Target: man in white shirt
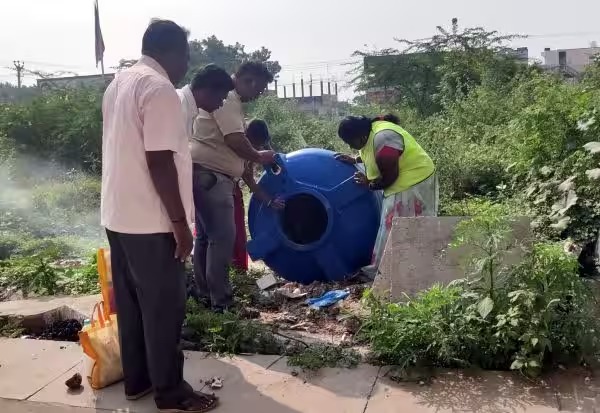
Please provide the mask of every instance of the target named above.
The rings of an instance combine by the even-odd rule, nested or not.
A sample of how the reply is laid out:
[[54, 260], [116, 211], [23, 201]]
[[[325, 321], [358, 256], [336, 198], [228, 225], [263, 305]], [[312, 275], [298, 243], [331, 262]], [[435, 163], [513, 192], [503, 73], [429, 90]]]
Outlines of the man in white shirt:
[[192, 236], [189, 228], [192, 209], [192, 166], [180, 103], [174, 85], [183, 79], [188, 69], [189, 51], [186, 31], [171, 21], [157, 20], [150, 24], [143, 37], [142, 58], [133, 66], [119, 73], [106, 90], [103, 102], [103, 128], [101, 220], [106, 229], [111, 251], [111, 265], [118, 320], [126, 397], [134, 401], [153, 391], [158, 410], [173, 412], [204, 412], [216, 406], [218, 399], [209, 395], [196, 394], [183, 379], [183, 355], [179, 347], [186, 302], [184, 262], [192, 250]]
[[210, 64], [197, 71], [189, 85], [177, 90], [181, 102], [186, 130], [188, 138], [191, 139], [193, 130], [193, 124], [199, 109], [207, 113], [212, 113], [223, 106], [224, 101], [228, 95], [234, 88], [233, 80], [225, 70], [213, 64]]
[[248, 140], [245, 134], [245, 123], [242, 103], [251, 101], [259, 97], [274, 77], [263, 63], [255, 62], [248, 62], [241, 65], [234, 77], [235, 90], [231, 92], [221, 108], [210, 114], [200, 111], [194, 123], [193, 135], [190, 146], [194, 168], [194, 200], [196, 216], [196, 242], [194, 250], [194, 272], [201, 300], [218, 312], [226, 310], [231, 306], [233, 297], [229, 280], [229, 267], [232, 261], [236, 233], [233, 196], [235, 181], [241, 178], [247, 161], [263, 164], [270, 164], [274, 162], [274, 152], [270, 150], [256, 151]]

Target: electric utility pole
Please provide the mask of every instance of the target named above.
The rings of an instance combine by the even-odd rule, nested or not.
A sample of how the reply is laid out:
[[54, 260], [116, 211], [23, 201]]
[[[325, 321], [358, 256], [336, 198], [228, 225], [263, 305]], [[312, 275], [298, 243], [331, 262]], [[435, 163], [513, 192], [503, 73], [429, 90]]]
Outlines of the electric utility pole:
[[25, 67], [24, 62], [20, 61], [14, 61], [14, 70], [16, 71], [17, 75], [18, 88], [22, 88], [22, 80], [24, 68]]

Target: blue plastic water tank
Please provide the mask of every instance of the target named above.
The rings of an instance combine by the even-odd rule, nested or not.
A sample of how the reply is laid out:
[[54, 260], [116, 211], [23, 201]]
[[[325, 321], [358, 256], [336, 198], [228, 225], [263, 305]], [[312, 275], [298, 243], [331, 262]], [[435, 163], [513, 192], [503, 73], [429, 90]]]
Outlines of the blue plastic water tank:
[[252, 239], [248, 244], [248, 253], [253, 260], [263, 260], [265, 264], [285, 279], [306, 284], [316, 281], [337, 281], [342, 280], [370, 262], [379, 224], [381, 200], [380, 195], [356, 184], [352, 179], [357, 167], [341, 163], [334, 159], [334, 152], [320, 149], [304, 149], [285, 155], [278, 155], [277, 163], [281, 168], [267, 169], [258, 183], [269, 193], [284, 197], [287, 206], [281, 211], [275, 211], [254, 197], [250, 201], [248, 216], [250, 234]]

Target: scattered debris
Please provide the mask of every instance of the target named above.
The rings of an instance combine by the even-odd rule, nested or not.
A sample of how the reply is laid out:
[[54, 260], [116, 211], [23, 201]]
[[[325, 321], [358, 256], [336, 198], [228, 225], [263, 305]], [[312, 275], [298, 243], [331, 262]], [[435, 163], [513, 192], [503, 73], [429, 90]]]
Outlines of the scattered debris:
[[82, 329], [82, 325], [80, 321], [75, 319], [69, 319], [65, 320], [60, 320], [53, 323], [44, 328], [42, 332], [38, 334], [33, 334], [27, 337], [29, 338], [46, 340], [78, 342], [79, 341], [78, 334]]
[[279, 284], [279, 282], [275, 276], [271, 273], [268, 273], [257, 280], [256, 283], [258, 286], [260, 290], [266, 290], [278, 284]]
[[275, 290], [275, 293], [283, 296], [290, 299], [297, 299], [306, 297], [309, 294], [306, 292], [302, 292], [301, 288], [296, 288], [292, 291], [289, 290], [284, 287]]
[[346, 298], [350, 295], [349, 291], [345, 290], [333, 290], [326, 293], [319, 297], [309, 299], [305, 302], [313, 308], [322, 308], [331, 306], [337, 302]]
[[248, 319], [259, 319], [261, 314], [259, 313], [261, 312], [253, 308], [248, 307], [244, 307], [239, 310], [239, 315], [241, 318]]
[[205, 381], [204, 384], [214, 390], [222, 389], [223, 385], [223, 380], [219, 377], [214, 376], [210, 379]]
[[422, 367], [413, 367], [409, 368], [393, 367], [390, 370], [386, 375], [391, 380], [398, 383], [417, 383], [422, 386], [432, 384], [434, 376], [434, 368], [427, 366]]
[[82, 388], [82, 378], [81, 374], [77, 373], [74, 374], [74, 375], [65, 382], [65, 384], [68, 388], [68, 389], [73, 391], [78, 390]]
[[306, 322], [300, 322], [300, 323], [293, 325], [289, 327], [289, 330], [302, 330], [307, 331], [308, 329], [308, 323]]

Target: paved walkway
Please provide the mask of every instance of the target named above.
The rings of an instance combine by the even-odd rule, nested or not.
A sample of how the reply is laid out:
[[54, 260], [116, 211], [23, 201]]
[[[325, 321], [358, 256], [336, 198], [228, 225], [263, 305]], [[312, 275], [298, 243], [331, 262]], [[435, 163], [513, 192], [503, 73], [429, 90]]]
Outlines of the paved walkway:
[[[600, 388], [595, 381], [580, 374], [562, 372], [560, 376], [548, 378], [545, 386], [535, 385], [513, 374], [497, 372], [477, 372], [439, 371], [431, 385], [395, 384], [386, 377], [387, 368], [364, 365], [352, 370], [326, 369], [312, 376], [294, 375], [285, 358], [274, 356], [253, 356], [216, 359], [201, 353], [186, 353], [185, 377], [195, 388], [201, 389], [203, 381], [217, 375], [224, 380], [224, 388], [218, 391], [222, 405], [216, 411], [224, 413], [254, 412], [271, 413], [342, 413], [457, 412], [515, 413], [578, 412], [600, 412]], [[17, 339], [13, 340], [1, 339], [0, 344], [0, 412], [21, 413], [80, 413], [118, 411], [146, 413], [156, 411], [151, 396], [137, 402], [126, 402], [121, 384], [96, 392], [87, 385], [77, 394], [66, 392], [65, 380], [82, 369], [82, 353], [77, 344]]]

